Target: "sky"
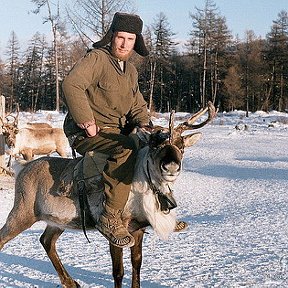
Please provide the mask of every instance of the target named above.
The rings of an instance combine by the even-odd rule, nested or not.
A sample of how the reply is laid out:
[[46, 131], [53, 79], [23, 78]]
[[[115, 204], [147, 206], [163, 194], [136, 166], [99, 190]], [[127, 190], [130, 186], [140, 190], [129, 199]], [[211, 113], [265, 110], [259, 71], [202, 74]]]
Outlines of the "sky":
[[[288, 11], [288, 0], [214, 0], [220, 14], [226, 17], [227, 25], [233, 36], [238, 35], [239, 39], [244, 39], [245, 31], [249, 30], [253, 30], [256, 36], [261, 36], [263, 39], [269, 31], [273, 23], [278, 17], [278, 13], [282, 10]], [[37, 31], [46, 35], [50, 35], [50, 27], [49, 23], [43, 24], [42, 16], [31, 13], [35, 6], [30, 0], [0, 0], [0, 58], [2, 58], [12, 31], [14, 31], [21, 45], [25, 45]], [[144, 21], [144, 25], [149, 25], [153, 23], [159, 13], [163, 12], [167, 18], [172, 32], [176, 33], [176, 39], [182, 42], [188, 39], [192, 27], [192, 23], [189, 13], [196, 14], [195, 7], [200, 8], [204, 7], [205, 0], [134, 0], [135, 6], [138, 13]], [[64, 8], [65, 2], [72, 2], [67, 0], [59, 0], [60, 7]]]

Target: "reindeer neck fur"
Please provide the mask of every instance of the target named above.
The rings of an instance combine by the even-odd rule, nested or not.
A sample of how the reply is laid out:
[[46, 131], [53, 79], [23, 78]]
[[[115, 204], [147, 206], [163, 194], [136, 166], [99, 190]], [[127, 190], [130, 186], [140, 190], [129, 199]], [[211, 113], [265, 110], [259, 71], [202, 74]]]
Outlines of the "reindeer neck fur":
[[[136, 163], [134, 176], [131, 189], [130, 195], [126, 206], [131, 214], [131, 216], [139, 222], [149, 222], [156, 234], [162, 239], [167, 239], [170, 233], [172, 233], [176, 224], [176, 214], [173, 210], [167, 214], [160, 210], [160, 206], [153, 190], [150, 184], [151, 180], [153, 184], [161, 193], [166, 194], [170, 192], [169, 185], [171, 189], [173, 183], [165, 181], [154, 172], [153, 168], [151, 155], [149, 152], [149, 146], [143, 148], [139, 151]], [[149, 173], [150, 175], [151, 179], [149, 179]], [[150, 170], [148, 174], [148, 169]]]

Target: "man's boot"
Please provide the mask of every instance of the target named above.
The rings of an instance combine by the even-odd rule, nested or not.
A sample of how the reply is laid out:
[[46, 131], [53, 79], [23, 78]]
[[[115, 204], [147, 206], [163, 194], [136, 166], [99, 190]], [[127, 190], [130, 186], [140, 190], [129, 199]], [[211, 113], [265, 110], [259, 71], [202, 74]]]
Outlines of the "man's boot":
[[127, 228], [123, 225], [122, 221], [121, 216], [122, 211], [113, 209], [107, 206], [105, 206], [104, 211], [100, 217], [98, 223], [96, 224], [96, 228], [101, 232], [106, 239], [108, 239], [111, 244], [118, 247], [123, 248], [128, 247], [132, 247], [135, 243], [134, 237], [128, 232]]

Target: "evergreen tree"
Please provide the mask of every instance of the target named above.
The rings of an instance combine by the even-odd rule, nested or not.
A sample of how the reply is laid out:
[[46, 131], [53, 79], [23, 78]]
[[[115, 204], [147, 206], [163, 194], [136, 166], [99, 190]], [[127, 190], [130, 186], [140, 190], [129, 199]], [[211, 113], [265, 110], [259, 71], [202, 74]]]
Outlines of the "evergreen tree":
[[19, 105], [22, 110], [29, 110], [34, 112], [38, 109], [41, 109], [43, 104], [41, 101], [45, 101], [44, 95], [44, 88], [46, 84], [46, 80], [44, 76], [44, 64], [46, 48], [47, 44], [44, 37], [38, 31], [32, 38], [24, 55], [24, 61], [19, 70], [20, 80], [18, 100]]
[[175, 81], [175, 71], [171, 61], [177, 44], [173, 40], [175, 33], [172, 32], [170, 25], [167, 18], [163, 12], [157, 15], [155, 20], [151, 27], [152, 34], [150, 55], [151, 67], [151, 78], [154, 95], [154, 100], [155, 108], [159, 111], [168, 111], [176, 105], [173, 102], [172, 96], [174, 92], [173, 86]]
[[6, 53], [7, 57], [8, 55], [7, 62], [7, 69], [8, 73], [6, 75], [6, 79], [8, 80], [8, 84], [6, 81], [6, 89], [2, 92], [6, 95], [7, 111], [11, 112], [15, 103], [15, 98], [17, 94], [18, 80], [18, 73], [17, 73], [20, 63], [20, 46], [15, 32], [13, 31], [12, 30], [10, 38], [8, 41]]
[[267, 36], [268, 46], [265, 55], [270, 67], [270, 71], [271, 77], [268, 78], [268, 82], [269, 88], [267, 93], [262, 107], [264, 110], [275, 109], [282, 111], [287, 107], [288, 103], [288, 82], [287, 84], [288, 62], [288, 16], [287, 11], [281, 11], [278, 15], [278, 19], [274, 21], [270, 31]]

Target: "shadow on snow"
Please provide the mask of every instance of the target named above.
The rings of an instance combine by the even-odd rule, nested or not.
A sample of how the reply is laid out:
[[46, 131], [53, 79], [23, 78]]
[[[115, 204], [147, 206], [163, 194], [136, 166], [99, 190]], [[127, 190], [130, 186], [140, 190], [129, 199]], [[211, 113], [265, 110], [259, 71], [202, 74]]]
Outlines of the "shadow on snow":
[[272, 168], [262, 167], [264, 168], [256, 167], [258, 168], [242, 167], [238, 167], [234, 165], [211, 165], [193, 170], [185, 169], [186, 171], [190, 171], [201, 174], [206, 176], [219, 177], [237, 180], [237, 179], [242, 180], [256, 179], [259, 180], [287, 180], [287, 169]]

